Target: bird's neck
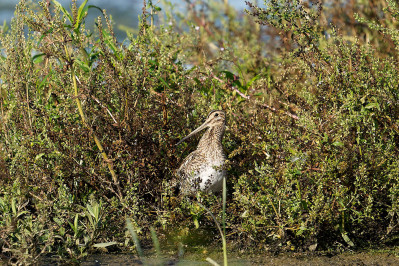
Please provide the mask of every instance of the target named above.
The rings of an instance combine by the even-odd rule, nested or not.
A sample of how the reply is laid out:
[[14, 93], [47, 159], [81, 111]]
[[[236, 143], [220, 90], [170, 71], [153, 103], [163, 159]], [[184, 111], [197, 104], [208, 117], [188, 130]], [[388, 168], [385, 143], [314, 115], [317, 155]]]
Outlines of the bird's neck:
[[222, 140], [225, 130], [225, 126], [223, 125], [219, 125], [212, 127], [208, 128], [200, 140], [197, 149], [205, 150], [206, 151], [210, 151], [214, 152], [215, 149], [220, 150], [222, 150]]

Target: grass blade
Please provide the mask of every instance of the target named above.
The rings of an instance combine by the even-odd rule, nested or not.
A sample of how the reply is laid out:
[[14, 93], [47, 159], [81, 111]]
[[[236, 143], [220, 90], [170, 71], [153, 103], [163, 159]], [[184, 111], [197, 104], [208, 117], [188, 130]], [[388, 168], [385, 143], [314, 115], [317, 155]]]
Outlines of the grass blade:
[[140, 243], [135, 229], [129, 217], [128, 219], [127, 217], [126, 222], [126, 226], [129, 231], [131, 235], [133, 240], [136, 247], [137, 253], [139, 257], [143, 257], [143, 251], [142, 251]]
[[152, 226], [150, 229], [151, 235], [155, 250], [156, 250], [156, 253], [158, 257], [161, 256], [161, 252], [159, 240], [158, 239], [154, 228]]
[[223, 252], [224, 262], [224, 266], [226, 266], [228, 265], [227, 254], [227, 245], [225, 235], [226, 237], [226, 204], [227, 192], [226, 181], [226, 177], [224, 177], [223, 180], [223, 206], [222, 219], [223, 233], [224, 237], [222, 238], [223, 244]]

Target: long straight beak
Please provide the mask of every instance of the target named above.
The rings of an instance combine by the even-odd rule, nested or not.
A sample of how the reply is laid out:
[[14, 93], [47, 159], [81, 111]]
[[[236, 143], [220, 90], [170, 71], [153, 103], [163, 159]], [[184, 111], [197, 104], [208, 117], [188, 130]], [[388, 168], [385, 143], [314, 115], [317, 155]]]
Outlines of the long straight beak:
[[181, 139], [176, 145], [176, 146], [178, 145], [187, 139], [191, 137], [202, 130], [208, 126], [208, 121], [205, 121], [203, 124], [193, 131], [188, 135]]

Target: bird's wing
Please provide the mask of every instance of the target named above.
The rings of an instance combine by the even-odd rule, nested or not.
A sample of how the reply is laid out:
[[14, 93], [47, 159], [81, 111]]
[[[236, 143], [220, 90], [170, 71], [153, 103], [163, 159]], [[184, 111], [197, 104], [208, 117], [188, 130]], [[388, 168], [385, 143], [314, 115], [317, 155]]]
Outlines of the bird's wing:
[[201, 153], [197, 151], [194, 151], [187, 156], [180, 167], [177, 171], [177, 175], [179, 176], [180, 180], [180, 185], [182, 193], [188, 193], [191, 191], [195, 191], [199, 189], [201, 184], [202, 180], [198, 178], [200, 173], [202, 169], [206, 163], [206, 157]]
[[202, 165], [206, 164], [206, 160], [205, 156], [201, 153], [197, 151], [194, 151], [188, 155], [184, 160], [177, 172], [178, 175], [183, 178], [195, 177], [201, 169]]

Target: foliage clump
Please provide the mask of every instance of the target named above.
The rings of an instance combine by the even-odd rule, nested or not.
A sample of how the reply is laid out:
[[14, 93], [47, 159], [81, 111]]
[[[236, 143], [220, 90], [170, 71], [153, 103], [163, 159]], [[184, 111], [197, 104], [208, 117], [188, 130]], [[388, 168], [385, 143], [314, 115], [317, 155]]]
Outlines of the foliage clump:
[[[144, 12], [139, 30], [122, 43], [116, 40], [108, 14], [101, 9], [93, 33], [85, 28], [86, 12], [98, 12], [98, 8], [73, 1], [70, 12], [55, 1], [29, 6], [21, 0], [10, 28], [3, 27], [0, 35], [1, 57], [0, 202], [0, 252], [14, 262], [35, 261], [42, 253], [54, 253], [65, 259], [78, 260], [95, 249], [128, 250], [134, 244], [123, 230], [126, 218], [132, 218], [141, 238], [149, 237], [150, 228], [154, 225], [159, 235], [178, 229], [177, 241], [184, 242], [190, 238], [185, 228], [204, 227], [215, 233], [212, 220], [200, 206], [176, 193], [174, 171], [195, 143], [181, 150], [174, 145], [189, 129], [200, 123], [210, 109], [224, 109], [229, 119], [224, 145], [229, 154], [228, 178], [227, 241], [241, 248], [256, 247], [269, 250], [323, 250], [397, 243], [399, 216], [398, 90], [399, 86], [397, 17], [398, 9], [392, 1], [378, 1], [377, 9], [347, 2], [344, 17], [335, 6], [309, 1], [277, 1], [268, 1], [264, 9], [249, 3], [248, 15], [241, 17], [227, 5], [200, 3], [207, 11], [190, 6], [185, 17], [178, 13], [160, 16], [161, 26], [154, 26], [152, 17]], [[221, 212], [216, 195], [197, 194], [215, 215]], [[151, 15], [160, 9], [150, 3]], [[380, 4], [385, 12], [381, 17]]]

